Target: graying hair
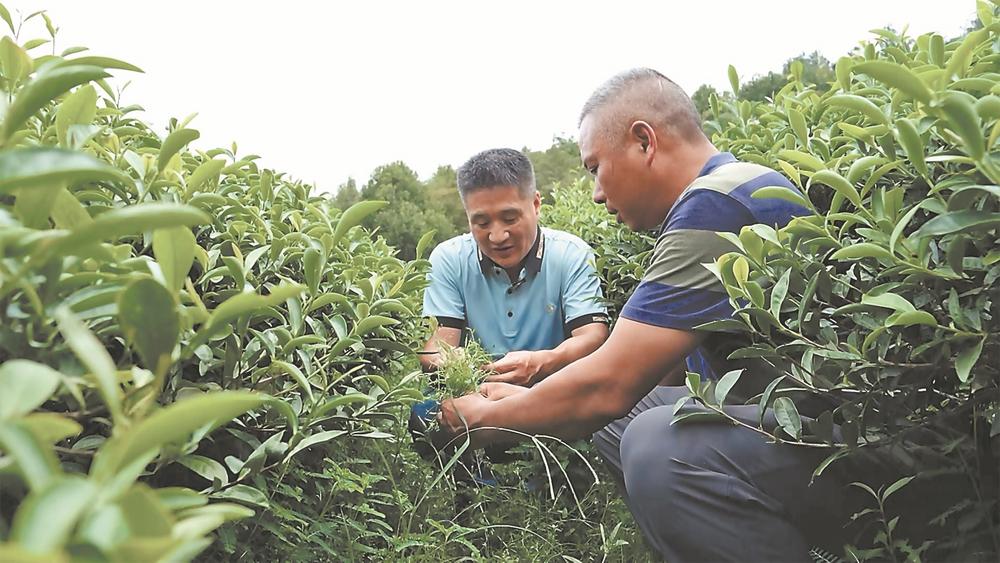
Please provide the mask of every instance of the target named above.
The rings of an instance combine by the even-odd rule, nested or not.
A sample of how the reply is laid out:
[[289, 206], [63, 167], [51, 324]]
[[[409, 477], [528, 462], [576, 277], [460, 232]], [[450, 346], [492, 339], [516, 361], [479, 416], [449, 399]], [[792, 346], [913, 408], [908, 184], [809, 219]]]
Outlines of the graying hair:
[[533, 167], [526, 155], [520, 151], [508, 148], [497, 148], [483, 151], [473, 156], [457, 170], [457, 179], [458, 189], [463, 201], [468, 193], [481, 189], [510, 186], [516, 186], [520, 195], [524, 198], [533, 196], [536, 190]]
[[[675, 83], [658, 71], [648, 68], [633, 68], [613, 76], [596, 89], [584, 105], [580, 115], [578, 125], [589, 115], [606, 111], [613, 119], [604, 119], [603, 134], [612, 135], [615, 122], [620, 123], [627, 119], [626, 127], [636, 120], [644, 120], [654, 126], [671, 130], [684, 139], [693, 140], [704, 136], [699, 113], [689, 96]], [[619, 134], [623, 134], [625, 130], [619, 129]]]

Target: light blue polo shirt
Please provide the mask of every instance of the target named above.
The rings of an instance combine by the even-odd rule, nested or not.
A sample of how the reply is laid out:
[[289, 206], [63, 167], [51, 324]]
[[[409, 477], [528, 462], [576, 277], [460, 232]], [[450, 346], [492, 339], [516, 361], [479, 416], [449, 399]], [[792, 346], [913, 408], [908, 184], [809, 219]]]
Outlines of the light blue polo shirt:
[[437, 318], [441, 325], [456, 328], [470, 328], [474, 337], [492, 356], [499, 357], [511, 351], [553, 349], [564, 341], [575, 328], [594, 322], [608, 322], [599, 281], [593, 266], [593, 250], [582, 240], [570, 233], [540, 227], [534, 244], [524, 261], [518, 280], [512, 283], [505, 271], [480, 252], [472, 234], [459, 235], [438, 245], [430, 255], [431, 269], [429, 276], [430, 283], [424, 294], [423, 315]]

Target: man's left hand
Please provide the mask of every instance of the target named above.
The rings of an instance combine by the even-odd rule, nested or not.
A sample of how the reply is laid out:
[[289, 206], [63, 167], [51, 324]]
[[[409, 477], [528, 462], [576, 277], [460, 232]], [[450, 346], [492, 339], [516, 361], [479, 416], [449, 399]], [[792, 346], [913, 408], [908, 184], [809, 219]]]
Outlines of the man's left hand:
[[545, 351], [514, 351], [507, 354], [502, 358], [486, 366], [486, 369], [495, 373], [486, 378], [486, 381], [507, 383], [528, 387], [538, 382], [548, 374], [544, 372], [545, 362]]
[[446, 400], [442, 402], [438, 416], [440, 431], [435, 440], [439, 447], [447, 445], [458, 445], [462, 443], [461, 437], [467, 433], [472, 443], [471, 448], [479, 448], [498, 440], [502, 431], [490, 428], [479, 428], [479, 421], [483, 418], [486, 410], [497, 398], [488, 398], [478, 391], [464, 396]]

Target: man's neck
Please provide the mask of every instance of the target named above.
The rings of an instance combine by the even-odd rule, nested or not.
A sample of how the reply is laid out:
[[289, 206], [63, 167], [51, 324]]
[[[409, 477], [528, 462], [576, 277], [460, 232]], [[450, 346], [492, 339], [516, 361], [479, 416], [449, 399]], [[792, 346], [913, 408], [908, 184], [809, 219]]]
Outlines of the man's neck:
[[520, 272], [525, 266], [527, 260], [531, 253], [535, 251], [535, 245], [539, 236], [540, 228], [535, 231], [535, 238], [529, 246], [528, 251], [515, 266], [508, 268], [504, 268], [512, 285], [520, 278]]
[[675, 153], [669, 160], [668, 170], [664, 170], [661, 175], [663, 188], [660, 206], [665, 210], [663, 220], [668, 215], [670, 210], [685, 190], [697, 179], [699, 174], [709, 160], [720, 152], [716, 147], [706, 140], [704, 143], [678, 145], [675, 149]]

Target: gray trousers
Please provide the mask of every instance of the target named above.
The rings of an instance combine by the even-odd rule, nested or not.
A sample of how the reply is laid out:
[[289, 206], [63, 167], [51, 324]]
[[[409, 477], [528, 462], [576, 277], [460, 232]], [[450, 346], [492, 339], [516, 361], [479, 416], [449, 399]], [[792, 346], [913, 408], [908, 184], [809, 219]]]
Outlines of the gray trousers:
[[[656, 387], [627, 415], [594, 434], [594, 442], [624, 490], [625, 499], [645, 538], [669, 563], [737, 561], [756, 562], [810, 561], [809, 546], [818, 545], [835, 549], [840, 548], [840, 488], [835, 478], [824, 475], [809, 486], [810, 474], [829, 451], [769, 443], [764, 435], [722, 422], [697, 422], [670, 426], [674, 402], [688, 393], [684, 387]], [[756, 405], [726, 407], [727, 413], [754, 426], [759, 419]], [[765, 415], [765, 425], [776, 425], [772, 412]], [[702, 408], [689, 404], [681, 412]]]

